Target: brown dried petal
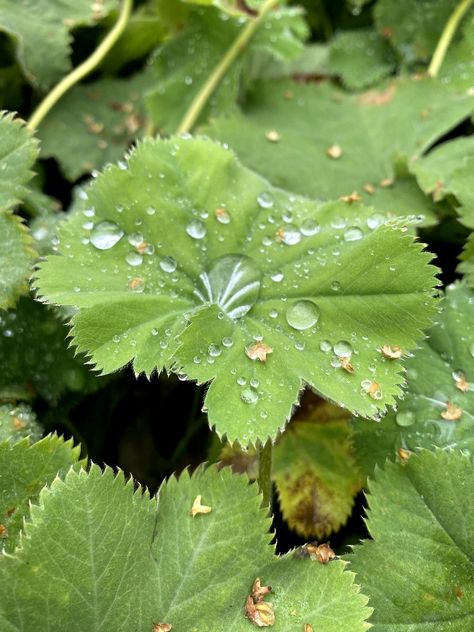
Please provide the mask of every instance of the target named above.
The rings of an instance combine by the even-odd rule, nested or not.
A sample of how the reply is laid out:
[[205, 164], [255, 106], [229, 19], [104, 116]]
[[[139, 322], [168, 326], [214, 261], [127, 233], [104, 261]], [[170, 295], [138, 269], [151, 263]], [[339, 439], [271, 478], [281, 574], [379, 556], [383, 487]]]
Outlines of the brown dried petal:
[[193, 518], [197, 515], [210, 513], [213, 509], [209, 506], [203, 505], [201, 503], [201, 495], [197, 495], [193, 503], [191, 511], [191, 514]]
[[446, 410], [441, 412], [441, 417], [446, 420], [451, 421], [457, 421], [461, 418], [463, 411], [462, 409], [451, 402], [446, 402]]
[[318, 561], [322, 564], [326, 564], [330, 561], [336, 558], [336, 555], [328, 543], [317, 545], [317, 543], [311, 543], [306, 546], [306, 549], [310, 558], [314, 561]]
[[259, 602], [255, 604], [251, 595], [248, 595], [245, 607], [245, 616], [258, 627], [269, 627], [275, 624], [275, 616], [271, 602]]
[[262, 586], [261, 583], [260, 578], [257, 577], [254, 582], [251, 594], [255, 602], [263, 601], [264, 597], [272, 591], [271, 586]]
[[172, 629], [172, 625], [167, 623], [154, 623], [153, 626], [152, 632], [170, 632]]
[[403, 353], [403, 351], [400, 346], [393, 346], [386, 344], [382, 346], [381, 351], [383, 353], [384, 357], [391, 359], [398, 359], [402, 357]]
[[268, 345], [260, 341], [249, 347], [247, 347], [245, 351], [247, 356], [252, 360], [257, 360], [257, 359], [261, 362], [266, 362], [267, 355], [272, 353], [273, 349]]

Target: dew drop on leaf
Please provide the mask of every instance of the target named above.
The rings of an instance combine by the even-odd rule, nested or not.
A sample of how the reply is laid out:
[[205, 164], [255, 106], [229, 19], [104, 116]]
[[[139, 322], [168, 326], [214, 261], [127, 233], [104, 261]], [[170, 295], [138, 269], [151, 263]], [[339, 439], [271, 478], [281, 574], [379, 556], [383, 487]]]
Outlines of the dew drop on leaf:
[[194, 219], [187, 225], [186, 230], [187, 234], [194, 239], [202, 239], [206, 234], [207, 230], [205, 224], [200, 219]]
[[308, 218], [302, 222], [300, 228], [300, 232], [305, 236], [311, 236], [319, 233], [320, 229], [319, 223], [310, 218]]
[[320, 315], [320, 311], [316, 304], [308, 300], [302, 300], [290, 305], [286, 312], [286, 319], [288, 324], [293, 328], [297, 330], [304, 330], [308, 329], [317, 323]]
[[249, 404], [254, 404], [258, 401], [259, 397], [258, 393], [257, 392], [254, 388], [250, 387], [247, 387], [242, 390], [241, 394], [241, 398], [244, 403]]
[[415, 422], [415, 414], [411, 411], [401, 411], [396, 414], [396, 422], [399, 426], [403, 427], [412, 426]]
[[90, 241], [94, 247], [100, 250], [108, 250], [118, 243], [125, 233], [116, 223], [106, 220], [104, 220], [96, 224], [93, 229], [90, 236]]
[[257, 202], [260, 208], [267, 209], [273, 207], [274, 202], [273, 198], [271, 194], [266, 192], [263, 192], [257, 196]]
[[228, 337], [224, 337], [222, 340], [222, 344], [225, 348], [229, 348], [233, 346], [233, 342], [232, 338]]
[[143, 258], [143, 256], [137, 252], [129, 252], [126, 257], [126, 261], [129, 265], [133, 266], [137, 266], [142, 264]]
[[357, 227], [350, 227], [345, 231], [344, 236], [344, 240], [347, 242], [357, 241], [361, 239], [362, 239], [363, 235], [362, 231]]
[[326, 353], [330, 351], [332, 347], [331, 343], [327, 340], [324, 340], [320, 342], [320, 350]]
[[176, 260], [171, 257], [167, 256], [165, 256], [161, 258], [159, 263], [160, 267], [164, 272], [169, 273], [175, 272], [177, 267], [177, 263]]
[[298, 244], [301, 240], [301, 233], [297, 226], [293, 224], [288, 224], [282, 229], [281, 236], [281, 241], [285, 244], [290, 246]]
[[341, 340], [334, 344], [333, 348], [334, 354], [340, 358], [343, 357], [349, 357], [353, 354], [353, 349], [350, 343], [346, 341]]
[[271, 275], [271, 280], [278, 283], [282, 281], [284, 277], [283, 273], [279, 271], [277, 271]]
[[381, 225], [386, 222], [386, 217], [380, 213], [373, 213], [367, 220], [367, 226], [371, 229], [375, 229]]
[[212, 357], [217, 357], [221, 355], [222, 351], [218, 345], [212, 344], [208, 346], [208, 354]]

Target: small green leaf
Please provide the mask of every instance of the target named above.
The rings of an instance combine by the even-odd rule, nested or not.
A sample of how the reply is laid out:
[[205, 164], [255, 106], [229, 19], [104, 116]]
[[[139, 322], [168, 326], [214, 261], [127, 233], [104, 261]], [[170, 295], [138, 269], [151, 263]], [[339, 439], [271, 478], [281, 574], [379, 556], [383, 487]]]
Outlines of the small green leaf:
[[[430, 79], [401, 78], [358, 95], [346, 93], [328, 83], [301, 85], [288, 81], [261, 82], [256, 84], [243, 113], [217, 119], [204, 129], [206, 133], [232, 147], [246, 165], [261, 173], [275, 185], [318, 199], [333, 199], [356, 192], [366, 203], [393, 214], [405, 214], [408, 206], [410, 213], [422, 214], [429, 224], [435, 219], [433, 201], [424, 198], [414, 182], [405, 176], [397, 177], [395, 163], [422, 155], [434, 142], [472, 112], [473, 96], [454, 94], [440, 84]], [[268, 131], [278, 132], [279, 142], [269, 142]]]
[[28, 290], [28, 279], [31, 274], [33, 263], [36, 257], [36, 253], [33, 247], [33, 240], [27, 228], [20, 217], [8, 211], [0, 212], [0, 311], [14, 306], [19, 296], [25, 294]]
[[64, 391], [89, 391], [98, 387], [100, 380], [89, 371], [67, 346], [67, 328], [51, 310], [27, 297], [20, 299], [16, 309], [0, 314], [0, 400], [30, 400], [39, 396], [53, 405]]
[[37, 421], [36, 416], [31, 407], [21, 402], [19, 405], [9, 404], [0, 405], [0, 442], [9, 439], [13, 441], [17, 441], [26, 437], [30, 437], [32, 441], [38, 440], [43, 433], [42, 429]]
[[79, 26], [96, 24], [118, 5], [115, 0], [102, 0], [96, 3], [89, 0], [35, 0], [32, 4], [31, 0], [0, 0], [0, 30], [12, 38], [14, 43], [18, 62], [27, 79], [35, 86], [45, 90], [70, 70], [70, 39], [69, 30]]
[[345, 523], [351, 512], [355, 495], [360, 489], [360, 477], [352, 454], [351, 435], [347, 412], [330, 404], [320, 402], [305, 407], [304, 403], [274, 449], [272, 476], [276, 484], [282, 513], [289, 526], [308, 539], [315, 537], [320, 540], [338, 529]]
[[147, 73], [140, 73], [128, 79], [115, 79], [105, 78], [73, 88], [52, 110], [40, 127], [41, 153], [43, 157], [55, 156], [67, 178], [74, 181], [82, 175], [96, 169], [102, 168], [106, 163], [118, 161], [134, 140], [142, 135], [145, 122], [142, 94], [151, 82]]
[[442, 311], [438, 318], [438, 322], [428, 333], [427, 339], [406, 363], [407, 373], [407, 395], [397, 405], [397, 412], [391, 412], [378, 423], [368, 420], [356, 420], [354, 437], [358, 462], [365, 474], [370, 475], [376, 464], [383, 465], [387, 457], [393, 459], [400, 449], [411, 452], [423, 448], [431, 449], [435, 446], [445, 448], [458, 448], [467, 453], [474, 453], [474, 293], [461, 284], [447, 287]]
[[30, 513], [30, 503], [37, 503], [41, 488], [48, 484], [51, 484], [56, 477], [65, 475], [71, 466], [78, 463], [80, 451], [80, 447], [73, 447], [72, 441], [66, 441], [55, 435], [49, 435], [43, 439], [31, 445], [26, 438], [14, 444], [10, 441], [4, 441], [0, 443], [0, 470], [2, 474], [0, 478], [0, 524], [7, 530], [2, 532], [3, 545], [7, 551], [12, 552], [19, 542], [24, 520]]
[[371, 29], [360, 29], [355, 31], [344, 31], [336, 35], [331, 42], [328, 64], [330, 72], [339, 76], [346, 87], [353, 90], [357, 90], [370, 86], [389, 75], [394, 70], [396, 63], [394, 53], [386, 40]]
[[470, 500], [474, 494], [474, 472], [471, 459], [459, 453], [439, 451], [435, 453], [425, 452], [411, 458], [406, 465], [387, 464], [384, 470], [377, 470], [375, 482], [370, 483], [368, 529], [374, 539], [354, 548], [354, 553], [345, 557], [351, 562], [350, 568], [355, 571], [365, 593], [369, 595], [374, 611], [371, 621], [374, 632], [403, 628], [415, 632], [434, 630], [438, 632], [464, 632], [473, 628], [474, 622], [473, 562], [474, 552], [474, 508]]
[[471, 233], [462, 253], [460, 257], [461, 261], [458, 267], [458, 271], [463, 274], [466, 281], [470, 288], [474, 288], [474, 233]]
[[[256, 578], [272, 585], [272, 593], [266, 600], [272, 603], [275, 616], [274, 631], [301, 629], [306, 622], [316, 630], [363, 632], [368, 627], [365, 621], [370, 613], [351, 573], [344, 570], [345, 564], [339, 561], [324, 565], [308, 560], [274, 556], [268, 532], [270, 521], [260, 507], [261, 498], [245, 477], [233, 476], [230, 472], [199, 468], [192, 478], [185, 472], [178, 481], [173, 478], [160, 489], [158, 505], [134, 489], [132, 480], [125, 485], [122, 474], [115, 477], [109, 468], [103, 473], [94, 465], [89, 473], [70, 471], [63, 480], [57, 479], [40, 494], [40, 506], [33, 506], [20, 546], [11, 556], [4, 556], [0, 565], [0, 622], [3, 631], [47, 629], [51, 632], [81, 631], [150, 632], [154, 623], [169, 623], [174, 629], [249, 632], [255, 627], [244, 615], [244, 606]], [[210, 512], [191, 516], [191, 509], [199, 497]]]
[[[207, 140], [177, 139], [143, 142], [124, 165], [108, 169], [89, 190], [88, 209], [74, 213], [60, 228], [61, 256], [53, 256], [40, 265], [37, 284], [47, 301], [80, 308], [72, 319], [74, 342], [104, 374], [132, 362], [136, 373], [173, 370], [201, 383], [213, 380], [205, 399], [210, 421], [219, 434], [246, 444], [274, 437], [287, 420], [305, 382], [330, 399], [364, 415], [376, 415], [399, 396], [399, 362], [387, 362], [377, 349], [388, 342], [412, 349], [422, 329], [429, 324], [434, 307], [430, 298], [434, 269], [427, 265], [431, 257], [400, 230], [381, 223], [370, 208], [339, 203], [321, 205], [274, 188], [238, 163], [231, 152]], [[346, 355], [345, 345], [349, 345], [356, 373], [345, 371], [337, 357]], [[260, 343], [270, 348], [268, 358], [250, 358]]]

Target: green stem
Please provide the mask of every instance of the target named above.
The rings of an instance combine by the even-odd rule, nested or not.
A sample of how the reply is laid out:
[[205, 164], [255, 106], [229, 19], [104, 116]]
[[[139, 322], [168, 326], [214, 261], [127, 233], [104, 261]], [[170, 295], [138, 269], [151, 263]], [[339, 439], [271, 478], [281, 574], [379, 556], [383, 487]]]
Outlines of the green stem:
[[259, 490], [262, 494], [262, 506], [270, 509], [272, 497], [272, 480], [271, 476], [272, 468], [272, 456], [273, 446], [271, 440], [268, 440], [266, 444], [261, 447], [259, 451], [258, 482]]
[[74, 69], [66, 76], [48, 93], [35, 110], [28, 121], [27, 126], [30, 130], [36, 130], [44, 118], [61, 97], [73, 86], [81, 80], [97, 67], [111, 49], [123, 32], [125, 28], [132, 10], [133, 0], [123, 0], [122, 6], [118, 19], [114, 26], [97, 48], [86, 60]]
[[428, 69], [428, 74], [432, 77], [436, 77], [440, 69], [452, 39], [458, 27], [460, 22], [471, 5], [473, 0], [462, 0], [460, 2], [449, 18], [446, 24], [439, 40]]
[[280, 0], [266, 0], [262, 6], [258, 16], [250, 20], [234, 41], [224, 56], [214, 69], [192, 102], [184, 116], [177, 130], [177, 133], [187, 133], [191, 130], [207, 102], [235, 60], [246, 47], [255, 32], [267, 14]]

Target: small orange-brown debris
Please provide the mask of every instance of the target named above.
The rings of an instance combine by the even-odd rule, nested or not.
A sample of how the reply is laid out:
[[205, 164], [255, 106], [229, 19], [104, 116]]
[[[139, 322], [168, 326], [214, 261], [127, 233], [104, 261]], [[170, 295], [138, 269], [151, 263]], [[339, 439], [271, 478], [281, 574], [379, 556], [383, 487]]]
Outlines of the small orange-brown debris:
[[97, 147], [100, 149], [106, 149], [108, 146], [108, 142], [104, 139], [99, 139], [97, 142]]
[[361, 200], [361, 196], [355, 191], [354, 190], [351, 194], [344, 196], [339, 197], [340, 200], [350, 204], [357, 202]]
[[290, 90], [286, 90], [283, 94], [284, 98], [288, 100], [292, 100], [294, 97], [294, 93]]
[[20, 430], [25, 428], [27, 426], [26, 425], [19, 417], [15, 416], [13, 416], [12, 421], [13, 428], [16, 430]]
[[336, 559], [336, 554], [330, 546], [329, 543], [325, 543], [318, 545], [315, 543], [311, 543], [306, 545], [306, 551], [308, 555], [313, 561], [317, 561], [322, 564], [326, 564], [332, 560]]
[[270, 130], [266, 132], [265, 136], [268, 141], [275, 143], [280, 141], [281, 137], [279, 133], [275, 130]]
[[275, 234], [275, 239], [278, 241], [283, 241], [285, 236], [285, 231], [283, 227], [279, 227], [281, 228], [278, 228]]
[[455, 385], [460, 391], [465, 392], [469, 391], [470, 390], [470, 386], [469, 382], [467, 382], [465, 375], [461, 372], [456, 372], [453, 376], [455, 381]]
[[455, 590], [455, 594], [458, 599], [460, 599], [464, 596], [464, 592], [461, 587], [456, 587]]
[[4, 524], [0, 524], [0, 538], [7, 538], [8, 536], [8, 531], [7, 527]]
[[190, 512], [193, 518], [197, 515], [210, 513], [213, 509], [209, 506], [203, 505], [201, 504], [201, 500], [202, 496], [201, 495], [197, 495], [193, 503], [192, 507], [191, 512]]
[[153, 626], [152, 632], [170, 632], [172, 629], [172, 625], [167, 623], [154, 623]]
[[342, 368], [349, 373], [354, 373], [354, 369], [350, 361], [350, 357], [338, 357], [338, 359], [340, 363], [341, 368]]
[[381, 106], [391, 101], [396, 91], [396, 87], [393, 82], [388, 88], [382, 91], [373, 90], [366, 92], [362, 94], [358, 97], [358, 102], [363, 105], [368, 105]]
[[379, 183], [381, 187], [389, 187], [393, 185], [394, 183], [394, 179], [392, 178], [384, 178]]
[[403, 353], [403, 351], [400, 346], [394, 346], [386, 344], [382, 346], [381, 351], [385, 358], [394, 359], [398, 359], [402, 357]]
[[255, 601], [253, 595], [248, 595], [244, 608], [245, 616], [258, 627], [269, 627], [275, 624], [275, 616], [271, 602], [265, 602], [262, 597]]
[[139, 277], [134, 277], [129, 281], [128, 286], [130, 290], [134, 291], [141, 290], [145, 285], [145, 280]]
[[225, 221], [230, 219], [229, 214], [225, 208], [219, 207], [215, 209], [214, 214], [216, 218], [224, 223]]
[[451, 402], [448, 401], [446, 404], [446, 409], [441, 412], [441, 417], [446, 420], [451, 421], [457, 421], [461, 418], [463, 411], [462, 409]]
[[126, 117], [125, 121], [125, 125], [129, 133], [132, 134], [136, 133], [141, 127], [143, 123], [142, 119], [135, 112]]
[[85, 115], [83, 118], [85, 124], [89, 132], [94, 133], [92, 134], [97, 134], [101, 133], [104, 129], [104, 124], [99, 122], [95, 121], [93, 117], [89, 115]]
[[413, 453], [412, 452], [408, 450], [403, 448], [399, 448], [397, 452], [399, 457], [402, 462], [403, 463], [407, 463], [409, 459]]
[[247, 356], [252, 360], [257, 360], [257, 359], [261, 362], [266, 362], [267, 355], [273, 353], [273, 348], [263, 342], [259, 341], [254, 344], [253, 346], [247, 347], [245, 351]]
[[333, 159], [338, 159], [342, 156], [343, 152], [341, 147], [339, 145], [335, 144], [328, 147], [327, 152], [328, 157], [332, 158]]
[[143, 241], [134, 246], [138, 253], [143, 254], [146, 252], [149, 247], [149, 245], [147, 242]]
[[260, 578], [257, 577], [254, 582], [252, 588], [251, 595], [255, 602], [263, 601], [265, 596], [271, 592], [272, 590], [271, 586], [262, 586]]
[[313, 628], [314, 627], [310, 624], [305, 623], [303, 627], [303, 632], [314, 632]]
[[382, 29], [382, 33], [381, 31], [383, 37], [388, 39], [392, 37], [393, 33], [393, 29], [392, 28], [388, 26], [384, 26]]
[[377, 382], [373, 382], [369, 380], [364, 380], [361, 384], [364, 391], [373, 399], [379, 400], [382, 399], [382, 391], [380, 386]]
[[371, 194], [371, 195], [375, 193], [375, 188], [372, 184], [368, 183], [366, 183], [363, 188], [367, 193]]

